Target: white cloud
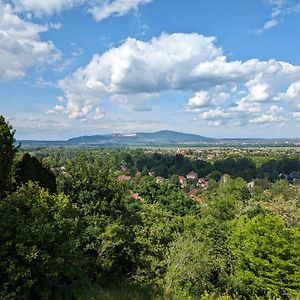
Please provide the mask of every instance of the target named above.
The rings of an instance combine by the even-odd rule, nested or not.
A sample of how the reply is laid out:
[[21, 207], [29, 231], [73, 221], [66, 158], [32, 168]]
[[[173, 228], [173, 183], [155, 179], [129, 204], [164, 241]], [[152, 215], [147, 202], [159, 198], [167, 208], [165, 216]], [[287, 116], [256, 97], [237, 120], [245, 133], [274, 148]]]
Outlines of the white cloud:
[[260, 124], [263, 124], [273, 122], [282, 120], [278, 117], [279, 116], [264, 114], [261, 115], [249, 120], [250, 123]]
[[11, 7], [0, 2], [0, 80], [9, 80], [24, 77], [26, 73], [27, 68], [40, 63], [50, 63], [58, 59], [59, 59], [59, 52], [51, 41], [41, 41], [39, 34], [48, 30], [47, 26], [42, 26], [23, 20], [13, 13]]
[[287, 0], [268, 0], [268, 3], [272, 5], [280, 6], [284, 4], [286, 1]]
[[65, 100], [62, 96], [58, 96], [57, 98], [56, 96], [56, 100], [60, 103], [64, 103], [65, 101]]
[[12, 0], [12, 2], [14, 6], [14, 10], [17, 12], [31, 12], [35, 14], [37, 16], [47, 15], [51, 15], [57, 13], [59, 13], [64, 10], [69, 9], [77, 5], [83, 4], [86, 0]]
[[299, 81], [293, 82], [288, 88], [285, 93], [281, 93], [278, 95], [278, 99], [283, 99], [288, 100], [299, 99], [300, 101], [300, 79]]
[[267, 21], [262, 28], [258, 29], [257, 32], [259, 33], [263, 33], [263, 32], [275, 27], [288, 15], [298, 13], [300, 12], [300, 3], [296, 4], [291, 3], [290, 1], [282, 0], [268, 0], [268, 3], [273, 6], [272, 12], [271, 13], [270, 20]]
[[258, 115], [255, 117], [249, 120], [249, 123], [260, 124], [264, 124], [276, 122], [280, 122], [284, 120], [283, 115], [282, 117], [279, 113], [283, 111], [283, 108], [276, 105], [272, 105], [265, 113]]
[[[120, 99], [128, 99], [128, 95], [135, 95], [138, 99], [143, 95], [153, 95], [164, 90], [173, 89], [193, 89], [193, 86], [200, 87], [202, 86], [197, 79], [192, 73], [195, 66], [200, 62], [210, 61], [222, 55], [222, 51], [214, 46], [214, 38], [195, 34], [174, 34], [170, 35], [164, 34], [158, 38], [154, 38], [147, 43], [135, 39], [129, 38], [118, 48], [113, 48], [101, 55], [95, 55], [90, 63], [85, 67], [78, 70], [70, 76], [59, 82], [59, 85], [64, 92], [69, 104], [70, 115], [73, 115], [73, 111], [81, 111], [81, 108], [87, 105], [92, 105], [97, 106], [103, 97], [108, 95]], [[203, 80], [203, 86], [207, 85]]]
[[78, 6], [85, 5], [88, 13], [89, 13], [93, 16], [95, 20], [100, 21], [111, 16], [123, 16], [131, 11], [135, 11], [142, 5], [152, 2], [154, 0], [11, 0], [15, 11], [18, 13], [23, 12], [33, 13], [35, 16], [40, 17], [47, 15], [58, 14], [65, 10], [68, 10], [74, 7]]
[[[278, 23], [278, 20], [274, 19], [272, 19], [268, 21], [264, 24], [263, 29], [264, 30], [268, 30], [278, 25], [279, 21]], [[277, 12], [279, 13], [278, 10]]]
[[204, 111], [200, 113], [201, 118], [205, 120], [212, 120], [216, 121], [216, 120], [220, 121], [220, 120], [229, 118], [231, 117], [231, 113], [230, 112], [226, 112], [220, 109], [221, 108], [217, 108], [215, 109], [211, 109], [207, 111]]
[[300, 121], [300, 111], [296, 112], [294, 112], [292, 113], [292, 117], [296, 119], [298, 121]]
[[104, 118], [104, 114], [105, 115], [103, 110], [99, 107], [97, 107], [95, 111], [94, 121], [95, 120], [100, 120]]
[[101, 1], [96, 1], [94, 5], [90, 8], [89, 7], [88, 12], [93, 16], [95, 20], [100, 21], [107, 18], [111, 16], [122, 16], [133, 10], [137, 10], [139, 6], [152, 2], [152, 0], [103, 0]]
[[262, 107], [261, 104], [257, 103], [254, 103], [250, 101], [249, 102], [247, 98], [242, 98], [242, 99], [237, 101], [235, 104], [235, 106], [231, 107], [230, 110], [232, 112], [253, 114], [254, 113], [259, 113], [262, 111]]
[[190, 110], [201, 109], [210, 107], [214, 105], [218, 105], [222, 104], [230, 98], [230, 94], [222, 91], [220, 92], [214, 90], [216, 89], [214, 89], [209, 92], [203, 90], [196, 92], [194, 96], [188, 100], [188, 102], [185, 109]]
[[[266, 121], [279, 122], [296, 109], [296, 103], [291, 105], [290, 101], [295, 102], [299, 93], [300, 67], [276, 60], [263, 61], [252, 59], [245, 61], [228, 61], [221, 48], [216, 47], [214, 37], [208, 37], [198, 34], [188, 34], [177, 33], [173, 34], [164, 34], [147, 42], [130, 38], [118, 47], [110, 49], [102, 54], [95, 55], [89, 64], [59, 82], [60, 87], [64, 93], [67, 103], [68, 111], [71, 118], [80, 118], [87, 117], [97, 107], [106, 101], [112, 101], [130, 104], [134, 107], [143, 107], [142, 102], [164, 91], [174, 90], [194, 92], [194, 96], [189, 99], [186, 106], [186, 110], [197, 113], [200, 119], [218, 124], [225, 122], [235, 124], [245, 124], [250, 123], [261, 124]], [[275, 106], [282, 107], [280, 111], [274, 111]], [[293, 97], [287, 104], [286, 97]], [[262, 115], [269, 114], [268, 118]]]
[[251, 81], [246, 84], [246, 86], [248, 86], [249, 91], [248, 100], [254, 102], [267, 100], [270, 96], [268, 90], [269, 90], [269, 86], [267, 83], [263, 82], [259, 82], [257, 83], [255, 79], [254, 82]]
[[32, 86], [41, 88], [48, 87], [53, 87], [54, 85], [54, 83], [46, 80], [44, 78], [40, 77], [39, 76], [36, 80], [35, 84]]
[[211, 105], [211, 98], [208, 92], [206, 91], [200, 91], [195, 94], [194, 97], [190, 98], [187, 105], [187, 108], [191, 108], [193, 109], [206, 107]]
[[51, 29], [60, 30], [62, 26], [62, 24], [60, 23], [49, 23], [48, 27]]
[[57, 105], [53, 108], [55, 109], [51, 109], [46, 112], [46, 114], [51, 114], [60, 113], [65, 111], [65, 107], [61, 105]]

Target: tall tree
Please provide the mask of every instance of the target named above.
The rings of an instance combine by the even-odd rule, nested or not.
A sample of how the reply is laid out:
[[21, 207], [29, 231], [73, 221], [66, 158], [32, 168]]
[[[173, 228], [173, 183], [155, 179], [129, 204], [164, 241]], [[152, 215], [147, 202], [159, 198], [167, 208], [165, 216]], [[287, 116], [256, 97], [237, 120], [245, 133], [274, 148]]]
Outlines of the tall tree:
[[5, 200], [0, 202], [0, 299], [58, 299], [53, 294], [64, 287], [67, 283], [71, 283], [84, 275], [85, 266], [83, 257], [79, 247], [78, 224], [77, 210], [76, 206], [71, 204], [67, 196], [60, 194], [52, 195], [32, 183], [20, 187], [15, 193], [9, 195]]
[[11, 173], [13, 162], [14, 157], [16, 150], [14, 146], [15, 139], [14, 138], [15, 131], [12, 128], [12, 127], [5, 119], [1, 114], [0, 116], [0, 200], [3, 199], [6, 194], [10, 189], [11, 185]]
[[41, 161], [39, 161], [35, 156], [31, 157], [30, 154], [26, 153], [21, 160], [16, 163], [14, 175], [17, 186], [28, 182], [29, 181], [34, 181], [38, 182], [39, 186], [48, 189], [50, 193], [56, 193], [56, 178], [54, 174], [50, 169], [43, 165]]
[[299, 246], [300, 232], [298, 228], [288, 228], [281, 217], [272, 215], [258, 215], [251, 219], [246, 216], [243, 216], [233, 221], [232, 232], [229, 238], [229, 246], [232, 252], [233, 261], [234, 268], [231, 277], [231, 282], [234, 293], [239, 295], [243, 299], [299, 299], [300, 283], [300, 270], [299, 266], [300, 256]]

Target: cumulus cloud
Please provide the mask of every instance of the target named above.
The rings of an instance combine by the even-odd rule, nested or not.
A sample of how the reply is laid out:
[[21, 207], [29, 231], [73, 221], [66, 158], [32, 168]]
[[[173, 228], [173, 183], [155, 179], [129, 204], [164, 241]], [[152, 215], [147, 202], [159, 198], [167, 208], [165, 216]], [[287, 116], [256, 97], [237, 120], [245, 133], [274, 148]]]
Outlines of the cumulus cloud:
[[43, 0], [11, 0], [15, 11], [18, 12], [27, 12], [32, 13], [36, 16], [40, 17], [44, 15], [50, 15], [61, 12], [72, 8], [76, 6], [85, 5], [87, 8], [87, 12], [93, 16], [95, 20], [100, 21], [107, 18], [111, 16], [122, 16], [132, 11], [136, 11], [140, 5], [144, 5], [153, 1], [154, 0], [53, 0], [49, 1]]
[[[167, 89], [187, 89], [191, 88], [195, 85], [198, 87], [203, 85], [193, 79], [196, 76], [191, 74], [195, 65], [200, 62], [204, 62], [212, 60], [222, 55], [222, 51], [214, 46], [214, 38], [195, 34], [163, 34], [158, 38], [154, 38], [148, 42], [140, 41], [129, 37], [120, 47], [111, 49], [101, 55], [94, 55], [93, 59], [87, 66], [80, 69], [70, 76], [59, 82], [59, 85], [64, 92], [67, 99], [71, 117], [77, 116], [77, 112], [86, 107], [99, 104], [102, 98], [109, 97], [121, 99], [127, 99], [129, 95], [135, 95], [137, 99], [144, 95], [150, 96]], [[204, 86], [207, 84], [203, 81]]]
[[206, 108], [208, 108], [214, 105], [218, 105], [223, 103], [229, 99], [230, 98], [230, 94], [225, 92], [212, 91], [210, 92], [202, 90], [200, 91], [195, 93], [193, 97], [189, 99], [187, 104], [186, 107], [187, 110], [191, 109], [192, 110]]
[[278, 95], [278, 99], [289, 100], [300, 100], [300, 81], [295, 81], [289, 86], [285, 93], [281, 93]]
[[283, 108], [276, 105], [272, 105], [266, 112], [256, 116], [249, 120], [249, 123], [263, 124], [267, 123], [284, 121], [284, 117], [279, 114], [279, 113], [283, 111]]
[[[161, 92], [171, 90], [188, 91], [194, 93], [185, 106], [186, 110], [197, 114], [200, 119], [218, 125], [223, 123], [242, 124], [252, 123], [257, 124], [282, 121], [285, 117], [298, 109], [297, 104], [300, 87], [300, 67], [285, 62], [273, 60], [263, 61], [252, 59], [245, 61], [228, 61], [221, 48], [217, 47], [215, 38], [194, 33], [190, 34], [176, 33], [172, 34], [163, 34], [146, 42], [130, 38], [118, 47], [110, 49], [102, 54], [94, 55], [90, 63], [59, 82], [59, 87], [63, 90], [70, 118], [83, 118], [90, 114], [105, 101], [116, 101], [127, 103], [132, 103], [133, 107], [141, 106], [141, 100], [136, 103], [135, 99], [142, 99], [142, 95], [147, 95], [146, 99]], [[281, 109], [276, 111], [277, 106]]]
[[48, 27], [35, 24], [21, 19], [21, 18], [14, 14], [10, 5], [6, 5], [0, 2], [0, 80], [9, 80], [24, 77], [26, 73], [26, 69], [31, 66], [42, 63], [50, 63], [58, 59], [59, 59], [59, 52], [51, 41], [41, 41], [40, 33], [47, 31]]

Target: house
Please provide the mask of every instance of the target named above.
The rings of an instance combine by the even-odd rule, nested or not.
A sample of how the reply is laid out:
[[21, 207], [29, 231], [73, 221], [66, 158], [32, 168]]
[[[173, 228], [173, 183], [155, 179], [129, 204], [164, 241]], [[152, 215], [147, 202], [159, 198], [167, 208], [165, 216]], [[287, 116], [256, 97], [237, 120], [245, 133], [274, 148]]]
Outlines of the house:
[[255, 184], [256, 183], [252, 180], [251, 182], [248, 182], [247, 187], [249, 188], [253, 188]]
[[287, 179], [287, 175], [286, 175], [282, 173], [281, 173], [278, 175], [279, 179]]
[[155, 177], [157, 185], [158, 184], [163, 182], [163, 180], [165, 179], [159, 176], [157, 176], [158, 177]]
[[207, 158], [208, 161], [214, 159], [214, 154], [209, 154], [208, 153]]
[[142, 202], [144, 202], [144, 199], [137, 193], [135, 193], [131, 190], [129, 190], [129, 192], [131, 196], [134, 200], [138, 200]]
[[187, 179], [183, 176], [179, 176], [179, 182], [181, 186], [181, 187], [185, 187], [186, 185]]
[[188, 195], [193, 196], [195, 196], [199, 191], [200, 193], [200, 189], [198, 188], [192, 188], [188, 194]]
[[119, 180], [117, 181], [129, 181], [131, 178], [131, 176], [121, 175], [120, 176], [119, 175], [117, 179]]
[[192, 171], [188, 173], [186, 177], [188, 180], [198, 180], [198, 174], [196, 172]]
[[125, 165], [121, 165], [120, 168], [121, 171], [127, 171], [128, 169], [129, 168]]
[[206, 178], [199, 178], [198, 183], [197, 181], [197, 186], [203, 188], [203, 189], [207, 189], [208, 187], [208, 179]]

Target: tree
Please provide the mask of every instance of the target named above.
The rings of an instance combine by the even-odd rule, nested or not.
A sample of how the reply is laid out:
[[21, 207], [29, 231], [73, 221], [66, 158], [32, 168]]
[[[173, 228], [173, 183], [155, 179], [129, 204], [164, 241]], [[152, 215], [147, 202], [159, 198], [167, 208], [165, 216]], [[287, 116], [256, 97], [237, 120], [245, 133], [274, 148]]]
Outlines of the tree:
[[62, 194], [51, 195], [33, 183], [21, 187], [17, 192], [8, 196], [5, 200], [0, 202], [0, 299], [48, 299], [52, 293], [67, 283], [80, 278], [84, 272], [83, 259], [78, 250], [79, 238], [77, 234], [78, 228], [77, 207], [71, 204], [66, 196]]
[[299, 264], [300, 258], [300, 250], [299, 246], [300, 232], [298, 228], [287, 228], [281, 217], [270, 215], [258, 215], [251, 219], [244, 216], [233, 222], [232, 231], [229, 241], [229, 246], [232, 252], [234, 264], [234, 270], [231, 277], [231, 281], [233, 289], [233, 293], [239, 295], [244, 299], [255, 299], [258, 297], [265, 299], [295, 299], [299, 297], [300, 283], [299, 279], [300, 273], [300, 268]]
[[21, 160], [16, 163], [15, 170], [15, 179], [18, 186], [29, 181], [34, 181], [38, 182], [39, 186], [48, 189], [50, 193], [56, 193], [56, 180], [55, 176], [51, 170], [43, 165], [36, 157], [31, 157], [29, 153], [25, 153]]
[[255, 164], [252, 160], [245, 158], [235, 158], [231, 157], [223, 160], [217, 160], [214, 164], [215, 169], [220, 172], [224, 174], [226, 173], [233, 177], [233, 178], [240, 177], [248, 181], [255, 177], [257, 172]]
[[131, 267], [130, 249], [130, 238], [127, 233], [130, 227], [131, 215], [127, 209], [126, 204], [126, 195], [124, 191], [124, 187], [118, 183], [112, 174], [113, 167], [100, 159], [90, 163], [86, 157], [82, 155], [69, 164], [66, 169], [66, 175], [60, 177], [59, 190], [69, 196], [70, 202], [79, 207], [79, 223], [81, 234], [81, 247], [89, 261], [87, 269], [93, 278], [102, 279], [106, 279], [114, 274], [126, 274]]
[[167, 262], [167, 268], [165, 278], [165, 292], [167, 295], [174, 294], [180, 299], [184, 298], [182, 296], [187, 294], [193, 296], [186, 299], [198, 299], [206, 291], [212, 292], [217, 289], [224, 275], [225, 263], [221, 256], [214, 253], [212, 241], [199, 233], [201, 229], [196, 233], [192, 232], [188, 232], [179, 236], [170, 246], [166, 260]]
[[11, 188], [11, 173], [13, 162], [14, 157], [16, 152], [16, 148], [14, 146], [15, 139], [14, 138], [15, 131], [14, 131], [9, 123], [5, 119], [1, 114], [0, 116], [0, 200], [4, 198], [6, 194]]
[[158, 288], [162, 288], [163, 284], [163, 274], [165, 273], [166, 263], [164, 259], [168, 249], [169, 244], [173, 241], [175, 232], [178, 230], [178, 224], [172, 222], [172, 215], [161, 206], [154, 204], [142, 204], [140, 214], [140, 219], [134, 227], [133, 229], [135, 237], [135, 258], [136, 271], [133, 277], [135, 282], [139, 284], [150, 286]]

